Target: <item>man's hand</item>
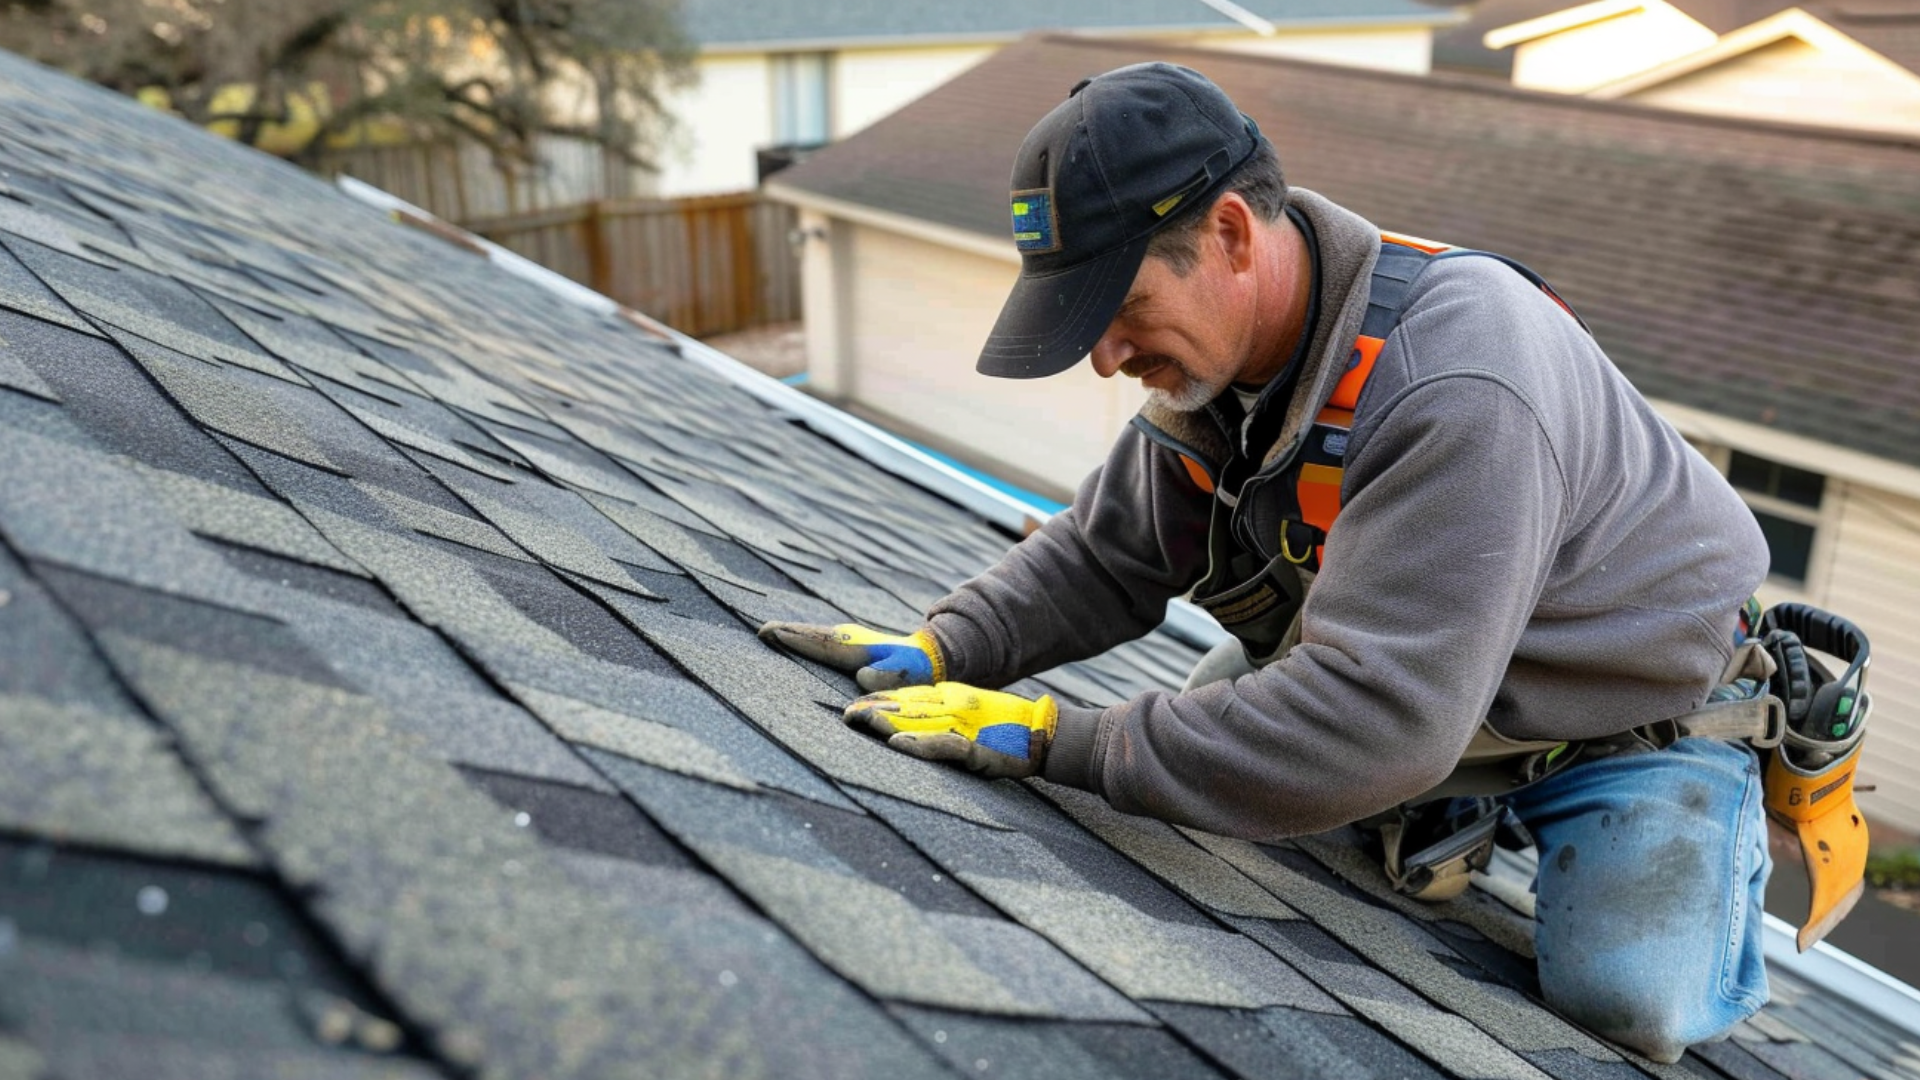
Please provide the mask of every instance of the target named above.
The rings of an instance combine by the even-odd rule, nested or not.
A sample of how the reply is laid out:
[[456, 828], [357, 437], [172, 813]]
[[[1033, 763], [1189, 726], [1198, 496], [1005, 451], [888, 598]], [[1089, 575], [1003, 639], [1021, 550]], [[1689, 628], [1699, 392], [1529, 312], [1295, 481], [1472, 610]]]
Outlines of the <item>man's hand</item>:
[[853, 673], [859, 686], [871, 692], [913, 685], [930, 685], [944, 679], [945, 665], [931, 634], [923, 629], [904, 637], [892, 636], [854, 624], [827, 626], [794, 623], [768, 622], [757, 631], [760, 639], [834, 668]]
[[985, 690], [958, 683], [944, 682], [931, 686], [911, 687], [864, 696], [849, 705], [844, 715], [848, 723], [886, 737], [890, 747], [927, 760], [951, 761], [990, 778], [1033, 776], [1040, 771], [1057, 722], [1057, 708], [1050, 696], [1031, 701], [1015, 695]]

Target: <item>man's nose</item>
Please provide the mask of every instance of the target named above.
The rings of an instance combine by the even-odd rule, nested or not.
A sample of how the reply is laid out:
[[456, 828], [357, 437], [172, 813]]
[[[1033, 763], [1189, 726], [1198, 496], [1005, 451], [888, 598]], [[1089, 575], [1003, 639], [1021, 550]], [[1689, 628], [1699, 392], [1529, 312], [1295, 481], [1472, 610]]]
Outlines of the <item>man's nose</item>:
[[1120, 335], [1109, 332], [1101, 337], [1096, 343], [1090, 355], [1093, 366], [1097, 374], [1104, 378], [1110, 378], [1119, 371], [1123, 364], [1138, 351]]

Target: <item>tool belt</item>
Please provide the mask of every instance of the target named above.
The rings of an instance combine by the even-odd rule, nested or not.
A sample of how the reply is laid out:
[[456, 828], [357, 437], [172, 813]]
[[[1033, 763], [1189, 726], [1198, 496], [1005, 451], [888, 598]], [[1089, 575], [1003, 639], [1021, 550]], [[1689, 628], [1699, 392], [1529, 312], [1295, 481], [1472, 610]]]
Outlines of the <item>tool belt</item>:
[[[1359, 823], [1379, 832], [1384, 871], [1396, 891], [1422, 900], [1443, 901], [1459, 895], [1470, 884], [1471, 872], [1488, 867], [1495, 846], [1524, 847], [1532, 840], [1513, 812], [1495, 799], [1579, 763], [1617, 754], [1658, 751], [1688, 737], [1746, 741], [1765, 757], [1764, 801], [1769, 815], [1801, 839], [1812, 895], [1809, 914], [1798, 934], [1798, 947], [1804, 952], [1842, 920], [1862, 893], [1868, 836], [1865, 820], [1854, 801], [1853, 781], [1872, 701], [1862, 688], [1870, 650], [1866, 638], [1852, 623], [1807, 605], [1782, 603], [1761, 616], [1752, 601], [1743, 625], [1751, 628], [1706, 704], [1691, 712], [1602, 738], [1567, 742], [1511, 740], [1482, 724], [1454, 772], [1438, 786], [1411, 802]], [[1838, 678], [1805, 652], [1810, 648], [1836, 657], [1849, 665]]]

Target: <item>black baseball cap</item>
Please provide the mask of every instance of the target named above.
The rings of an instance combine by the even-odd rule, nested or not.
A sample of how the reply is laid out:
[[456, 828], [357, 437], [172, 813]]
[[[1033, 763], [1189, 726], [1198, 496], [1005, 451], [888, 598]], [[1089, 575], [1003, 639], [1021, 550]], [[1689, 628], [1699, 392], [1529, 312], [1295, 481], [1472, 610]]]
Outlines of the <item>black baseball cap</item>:
[[1265, 139], [1219, 88], [1197, 71], [1166, 62], [1129, 65], [1082, 81], [1028, 133], [1016, 159], [1011, 184], [1012, 233], [1022, 256], [1022, 272], [981, 352], [976, 369], [987, 376], [1040, 378], [1068, 370], [1091, 351], [1123, 302], [1155, 232], [1194, 208], [1210, 206], [1229, 173], [1253, 156]]

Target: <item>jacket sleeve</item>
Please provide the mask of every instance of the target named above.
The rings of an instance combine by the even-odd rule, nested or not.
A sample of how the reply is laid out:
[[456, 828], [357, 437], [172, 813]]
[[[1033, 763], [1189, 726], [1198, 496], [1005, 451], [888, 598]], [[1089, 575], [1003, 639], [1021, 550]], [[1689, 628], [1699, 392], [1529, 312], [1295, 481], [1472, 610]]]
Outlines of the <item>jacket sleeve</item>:
[[945, 660], [948, 679], [995, 688], [1065, 662], [1086, 658], [1151, 631], [1163, 620], [1168, 600], [1185, 592], [1204, 573], [1210, 496], [1195, 484], [1173, 451], [1158, 445], [1130, 424], [1116, 442], [1105, 462], [1081, 484], [1072, 505], [1014, 547], [997, 565], [965, 583], [930, 609], [929, 624]]
[[1046, 778], [1101, 793], [1115, 808], [1225, 834], [1264, 839], [1315, 832], [1362, 818], [1420, 794], [1448, 775], [1496, 696], [1506, 667], [1549, 573], [1566, 502], [1565, 481], [1533, 408], [1511, 386], [1487, 372], [1455, 372], [1411, 384], [1382, 407], [1347, 464], [1347, 500], [1327, 539], [1321, 571], [1303, 608], [1301, 644], [1254, 674], [1177, 695], [1154, 691], [1103, 711], [1063, 708]]

